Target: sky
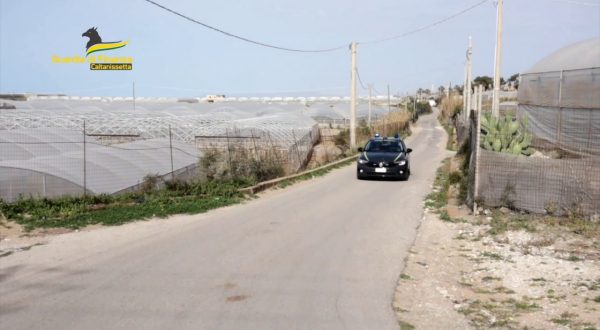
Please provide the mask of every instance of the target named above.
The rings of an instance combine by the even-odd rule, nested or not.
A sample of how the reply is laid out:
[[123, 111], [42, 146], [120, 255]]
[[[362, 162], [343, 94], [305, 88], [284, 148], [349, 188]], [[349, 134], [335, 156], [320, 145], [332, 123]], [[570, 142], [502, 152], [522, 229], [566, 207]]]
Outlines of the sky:
[[[74, 0], [47, 1], [39, 0], [0, 0], [0, 93], [61, 93], [84, 96], [131, 96], [134, 82], [136, 96], [202, 97], [208, 94], [224, 94], [230, 96], [319, 96], [326, 95], [345, 96], [350, 94], [351, 55], [347, 47], [328, 53], [296, 53], [262, 47], [231, 38], [183, 19], [141, 0], [110, 0], [96, 1]], [[307, 0], [299, 1], [277, 0], [222, 0], [218, 1], [154, 0], [165, 6], [220, 29], [254, 40], [289, 48], [318, 49], [349, 45], [353, 41], [359, 42], [357, 56], [358, 70], [364, 84], [372, 83], [377, 94], [385, 94], [388, 83], [393, 94], [414, 93], [415, 89], [450, 84], [462, 84], [468, 35], [473, 37], [473, 76], [493, 75], [496, 20], [496, 9], [492, 0], [438, 26], [399, 39], [378, 43], [364, 42], [402, 34], [447, 17], [475, 4], [481, 0]], [[545, 56], [571, 43], [600, 36], [600, 0], [505, 0], [502, 75], [506, 77], [528, 69]], [[85, 56], [85, 45], [88, 40], [80, 35], [91, 27], [96, 27], [104, 41], [128, 40], [129, 44], [121, 49], [106, 51], [104, 55], [133, 57], [133, 71], [91, 71], [87, 64], [54, 64], [51, 56]], [[367, 91], [359, 85], [358, 94], [367, 96]]]

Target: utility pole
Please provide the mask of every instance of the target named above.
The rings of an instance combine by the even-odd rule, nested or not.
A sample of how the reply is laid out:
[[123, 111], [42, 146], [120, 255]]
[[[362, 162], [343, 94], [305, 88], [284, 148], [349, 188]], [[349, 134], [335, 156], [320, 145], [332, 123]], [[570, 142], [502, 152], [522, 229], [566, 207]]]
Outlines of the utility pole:
[[356, 66], [356, 42], [353, 41], [351, 44], [351, 106], [350, 129], [350, 149], [353, 150], [356, 145], [356, 71], [357, 73]]
[[502, 52], [502, 41], [503, 19], [503, 0], [497, 0], [497, 16], [496, 39], [495, 59], [494, 80], [493, 100], [492, 105], [492, 114], [497, 117], [499, 116], [499, 102], [500, 82], [501, 74]]
[[135, 90], [135, 83], [134, 81], [132, 85], [133, 99], [133, 108], [135, 112], [136, 109], [136, 105], [135, 101], [136, 103]]
[[414, 122], [417, 117], [417, 110], [416, 106], [417, 100], [417, 94], [416, 92], [415, 97], [413, 101], [413, 113], [412, 118]]
[[472, 86], [471, 87], [472, 75], [472, 38], [473, 37], [469, 36], [469, 43], [467, 53], [467, 82], [465, 87], [466, 91], [466, 106], [464, 118], [466, 123], [467, 119], [468, 120], [471, 108], [471, 102], [472, 94], [471, 90]]
[[481, 85], [478, 85], [479, 91], [478, 90], [477, 104], [477, 108], [480, 113], [482, 110], [482, 101], [483, 89], [483, 85], [479, 84]]
[[391, 103], [390, 92], [389, 83], [387, 86], [388, 103], [388, 115], [390, 114], [391, 108]]
[[369, 128], [371, 127], [371, 123], [372, 105], [372, 84], [370, 84], [368, 85], [369, 89], [369, 93], [368, 106], [368, 126]]
[[464, 72], [463, 91], [462, 90], [463, 106], [463, 112], [466, 112], [466, 106], [467, 108], [466, 100], [466, 96], [468, 75], [468, 71], [467, 66], [468, 68], [468, 63], [469, 62], [465, 61]]

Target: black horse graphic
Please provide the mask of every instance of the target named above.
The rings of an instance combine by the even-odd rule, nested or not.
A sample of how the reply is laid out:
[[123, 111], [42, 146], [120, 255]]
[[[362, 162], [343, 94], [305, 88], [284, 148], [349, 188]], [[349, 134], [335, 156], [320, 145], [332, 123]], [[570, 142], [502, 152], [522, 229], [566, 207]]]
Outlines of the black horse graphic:
[[[82, 37], [87, 37], [90, 39], [86, 45], [86, 51], [88, 55], [94, 52], [99, 51], [114, 49], [124, 47], [127, 43], [127, 41], [123, 42], [124, 41], [108, 42], [102, 42], [102, 38], [100, 36], [97, 31], [97, 27], [92, 27], [82, 34]], [[90, 49], [93, 45], [99, 45], [92, 50]]]
[[82, 34], [82, 37], [86, 37], [90, 38], [86, 46], [86, 50], [87, 50], [92, 46], [99, 43], [102, 43], [102, 40], [97, 31], [97, 27], [92, 27]]

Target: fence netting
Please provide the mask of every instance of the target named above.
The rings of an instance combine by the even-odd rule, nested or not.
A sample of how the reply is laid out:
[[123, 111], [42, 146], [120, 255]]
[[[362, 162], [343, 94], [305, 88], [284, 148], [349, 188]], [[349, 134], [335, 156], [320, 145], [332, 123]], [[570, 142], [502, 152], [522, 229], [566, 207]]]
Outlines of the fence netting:
[[[513, 111], [501, 112], [501, 117], [509, 114], [522, 122], [527, 122], [526, 132], [532, 135], [531, 147], [535, 150], [531, 156], [488, 150], [477, 145], [477, 111], [471, 111], [468, 121], [458, 115], [455, 124], [458, 142], [469, 143], [469, 188], [467, 202], [471, 204], [475, 201], [486, 206], [504, 206], [535, 213], [564, 215], [565, 214], [592, 215], [600, 213], [600, 92], [600, 71], [596, 68], [586, 70], [578, 70], [524, 75], [519, 90], [519, 106]], [[482, 113], [491, 112], [490, 105], [483, 102]], [[476, 185], [475, 172], [479, 176]]]
[[[79, 120], [79, 129], [73, 120], [68, 120], [68, 128], [54, 127], [22, 127], [0, 130], [0, 199], [10, 203], [20, 198], [41, 197], [81, 196], [87, 194], [118, 194], [140, 190], [149, 181], [159, 186], [168, 180], [190, 181], [207, 179], [207, 170], [214, 169], [219, 176], [250, 175], [257, 171], [256, 166], [264, 170], [267, 162], [273, 172], [263, 175], [279, 175], [295, 172], [303, 168], [308, 161], [313, 144], [317, 141], [319, 133], [317, 125], [302, 129], [280, 129], [275, 132], [262, 129], [238, 129], [234, 127], [216, 133], [195, 135], [192, 141], [182, 141], [173, 134], [175, 130], [168, 127], [159, 133], [154, 127], [152, 135], [162, 136], [157, 138], [145, 136], [139, 133], [121, 132], [119, 126], [114, 129], [119, 133], [101, 133], [96, 129], [87, 129], [83, 120]], [[218, 155], [210, 159], [204, 159], [206, 154]]]

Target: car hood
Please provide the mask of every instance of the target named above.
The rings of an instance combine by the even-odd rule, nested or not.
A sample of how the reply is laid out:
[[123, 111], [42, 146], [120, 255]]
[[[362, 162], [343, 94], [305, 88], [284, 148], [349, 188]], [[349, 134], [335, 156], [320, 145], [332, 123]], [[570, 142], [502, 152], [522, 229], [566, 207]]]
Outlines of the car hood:
[[400, 159], [404, 159], [405, 157], [405, 153], [403, 152], [399, 153], [391, 152], [365, 152], [366, 156], [367, 156], [369, 161], [376, 162], [391, 162], [395, 160], [396, 158]]

